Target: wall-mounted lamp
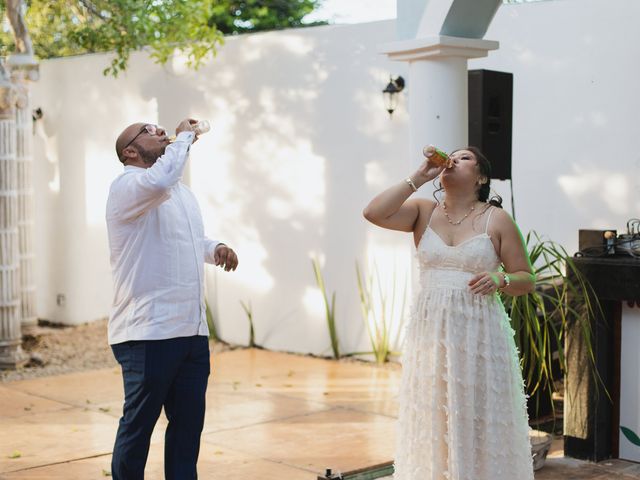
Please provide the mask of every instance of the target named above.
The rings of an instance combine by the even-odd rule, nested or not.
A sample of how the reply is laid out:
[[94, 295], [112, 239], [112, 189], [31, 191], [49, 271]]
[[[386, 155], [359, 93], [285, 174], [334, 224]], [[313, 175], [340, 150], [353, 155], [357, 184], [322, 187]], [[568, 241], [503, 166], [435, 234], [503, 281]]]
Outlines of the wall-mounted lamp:
[[36, 132], [36, 123], [42, 119], [44, 115], [44, 113], [41, 107], [37, 107], [37, 108], [32, 110], [32, 133], [35, 134]]
[[398, 101], [398, 96], [397, 94], [403, 90], [405, 85], [405, 82], [402, 76], [398, 76], [394, 78], [390, 75], [390, 80], [383, 91], [382, 91], [385, 102], [386, 108], [391, 117], [397, 105]]
[[44, 114], [42, 108], [38, 107], [32, 111], [32, 118], [33, 122], [34, 122], [43, 118]]

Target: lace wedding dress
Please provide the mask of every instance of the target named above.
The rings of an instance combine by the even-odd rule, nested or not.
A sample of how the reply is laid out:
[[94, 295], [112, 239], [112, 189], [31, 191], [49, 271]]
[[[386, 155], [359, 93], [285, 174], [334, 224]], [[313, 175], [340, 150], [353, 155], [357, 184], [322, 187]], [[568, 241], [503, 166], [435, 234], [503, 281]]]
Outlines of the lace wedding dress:
[[[470, 293], [468, 282], [476, 273], [498, 270], [500, 262], [487, 231], [454, 246], [447, 245], [429, 225], [417, 248], [421, 288], [412, 309], [412, 317], [407, 329], [402, 359], [403, 371], [400, 395], [394, 480], [533, 480], [533, 470], [523, 383], [510, 321], [497, 294], [483, 296]], [[492, 208], [486, 221], [489, 225]]]

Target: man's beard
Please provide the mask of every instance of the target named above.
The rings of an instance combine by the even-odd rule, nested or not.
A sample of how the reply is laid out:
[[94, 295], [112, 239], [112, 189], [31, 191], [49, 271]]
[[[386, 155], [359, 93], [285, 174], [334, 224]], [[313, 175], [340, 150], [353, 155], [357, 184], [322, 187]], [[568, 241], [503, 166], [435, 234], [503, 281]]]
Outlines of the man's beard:
[[143, 162], [147, 165], [153, 165], [157, 160], [164, 152], [164, 148], [162, 148], [160, 152], [153, 152], [137, 145], [136, 147]]

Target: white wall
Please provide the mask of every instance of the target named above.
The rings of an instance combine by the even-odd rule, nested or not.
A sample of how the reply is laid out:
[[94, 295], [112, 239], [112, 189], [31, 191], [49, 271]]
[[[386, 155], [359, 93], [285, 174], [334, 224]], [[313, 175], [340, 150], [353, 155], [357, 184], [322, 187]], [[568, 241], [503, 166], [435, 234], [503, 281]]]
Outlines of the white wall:
[[[130, 70], [118, 80], [101, 76], [109, 56], [93, 55], [43, 62], [33, 104], [44, 109], [46, 118], [37, 125], [36, 156], [41, 166], [37, 179], [39, 316], [56, 321], [76, 324], [106, 315], [111, 297], [104, 213], [108, 185], [121, 169], [113, 150], [114, 140], [123, 127], [134, 121], [158, 122], [169, 127], [185, 116], [210, 119], [214, 128], [194, 146], [188, 180], [199, 199], [209, 236], [223, 240], [238, 250], [241, 266], [233, 275], [208, 269], [209, 297], [216, 310], [221, 337], [232, 342], [246, 343], [249, 329], [239, 301], [252, 302], [258, 342], [270, 348], [329, 354], [322, 303], [314, 279], [310, 257], [317, 256], [322, 262], [329, 291], [337, 291], [337, 314], [344, 351], [362, 350], [363, 328], [357, 296], [355, 261], [364, 266], [366, 253], [382, 250], [399, 275], [409, 267], [410, 249], [404, 237], [370, 229], [360, 214], [368, 199], [391, 179], [406, 176], [407, 152], [406, 114], [402, 108], [390, 121], [381, 94], [390, 74], [405, 73], [404, 66], [390, 63], [376, 48], [394, 37], [393, 21], [350, 26], [321, 27], [230, 38], [212, 63], [195, 73], [186, 69], [180, 58], [164, 69], [151, 63], [144, 54], [134, 55]], [[55, 305], [58, 292], [66, 295], [66, 307]], [[380, 269], [384, 273], [386, 259], [380, 258]]]
[[[405, 74], [406, 64], [387, 62], [376, 47], [395, 39], [395, 24], [390, 22], [293, 30], [230, 38], [215, 60], [197, 72], [185, 71], [179, 59], [166, 69], [152, 64], [144, 54], [135, 54], [128, 74], [116, 80], [100, 75], [110, 56], [92, 55], [43, 62], [33, 102], [46, 113], [36, 132], [39, 317], [75, 324], [107, 315], [111, 296], [107, 245], [103, 214], [108, 184], [121, 169], [113, 151], [114, 140], [123, 127], [135, 121], [159, 122], [168, 127], [187, 115], [211, 119], [214, 128], [193, 148], [189, 182], [199, 198], [208, 232], [237, 248], [242, 266], [233, 275], [208, 269], [209, 298], [216, 309], [222, 338], [245, 344], [249, 330], [239, 300], [252, 301], [258, 342], [273, 349], [329, 354], [326, 329], [309, 259], [314, 253], [322, 258], [329, 290], [337, 290], [337, 316], [344, 351], [366, 348], [357, 296], [354, 263], [375, 258], [385, 279], [391, 278], [394, 265], [399, 276], [406, 276], [411, 252], [410, 236], [369, 227], [361, 217], [361, 209], [376, 192], [409, 174], [406, 107], [402, 103], [391, 121], [386, 114], [380, 92], [391, 74]], [[633, 23], [640, 13], [640, 3], [630, 0], [562, 0], [501, 7], [486, 38], [500, 41], [502, 48], [485, 59], [472, 61], [470, 67], [514, 72], [514, 184], [518, 220], [524, 232], [534, 229], [576, 251], [578, 228], [622, 228], [628, 217], [640, 215], [640, 155], [632, 140], [639, 133], [635, 116], [640, 107], [633, 83], [639, 74], [640, 34]], [[65, 307], [56, 306], [56, 293], [66, 294]], [[508, 204], [508, 185], [496, 185]]]
[[[406, 67], [393, 64], [377, 53], [377, 44], [393, 38], [393, 21], [348, 27], [320, 28], [254, 35], [230, 41], [212, 65], [201, 73], [210, 79], [203, 88], [198, 114], [210, 118], [215, 126], [213, 134], [202, 138], [202, 145], [194, 148], [191, 183], [201, 200], [207, 228], [238, 249], [241, 266], [232, 276], [209, 268], [210, 297], [217, 308], [221, 337], [244, 344], [248, 337], [248, 323], [238, 301], [252, 302], [258, 343], [276, 349], [329, 354], [323, 303], [315, 286], [310, 257], [318, 256], [323, 262], [329, 294], [335, 289], [340, 336], [346, 351], [361, 350], [362, 329], [354, 262], [363, 263], [371, 231], [360, 214], [369, 197], [391, 179], [403, 178], [407, 154], [406, 113], [389, 120], [381, 93], [391, 72], [397, 73]], [[383, 243], [399, 249], [403, 265], [409, 265], [409, 248], [400, 237], [379, 232]]]
[[[484, 68], [512, 72], [514, 76], [513, 171], [517, 219], [523, 231], [534, 229], [565, 245], [572, 254], [577, 250], [578, 228], [626, 230], [626, 220], [640, 216], [640, 151], [636, 144], [640, 131], [637, 113], [640, 109], [640, 97], [637, 84], [640, 73], [640, 33], [637, 28], [637, 20], [640, 16], [640, 3], [635, 0], [557, 0], [545, 2], [501, 6], [485, 38], [500, 40], [500, 49], [490, 54], [488, 58], [470, 61], [470, 68]], [[507, 192], [506, 185], [499, 190]]]

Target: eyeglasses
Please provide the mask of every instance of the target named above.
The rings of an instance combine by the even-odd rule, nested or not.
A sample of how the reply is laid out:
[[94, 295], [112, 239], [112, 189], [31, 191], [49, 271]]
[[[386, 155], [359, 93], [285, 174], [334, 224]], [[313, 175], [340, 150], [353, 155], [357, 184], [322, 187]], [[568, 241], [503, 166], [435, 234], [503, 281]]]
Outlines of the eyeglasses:
[[156, 125], [150, 124], [146, 124], [148, 125], [144, 125], [138, 133], [120, 150], [123, 151], [135, 141], [140, 135], [146, 131], [150, 136], [157, 135], [161, 135], [166, 132], [163, 127]]

